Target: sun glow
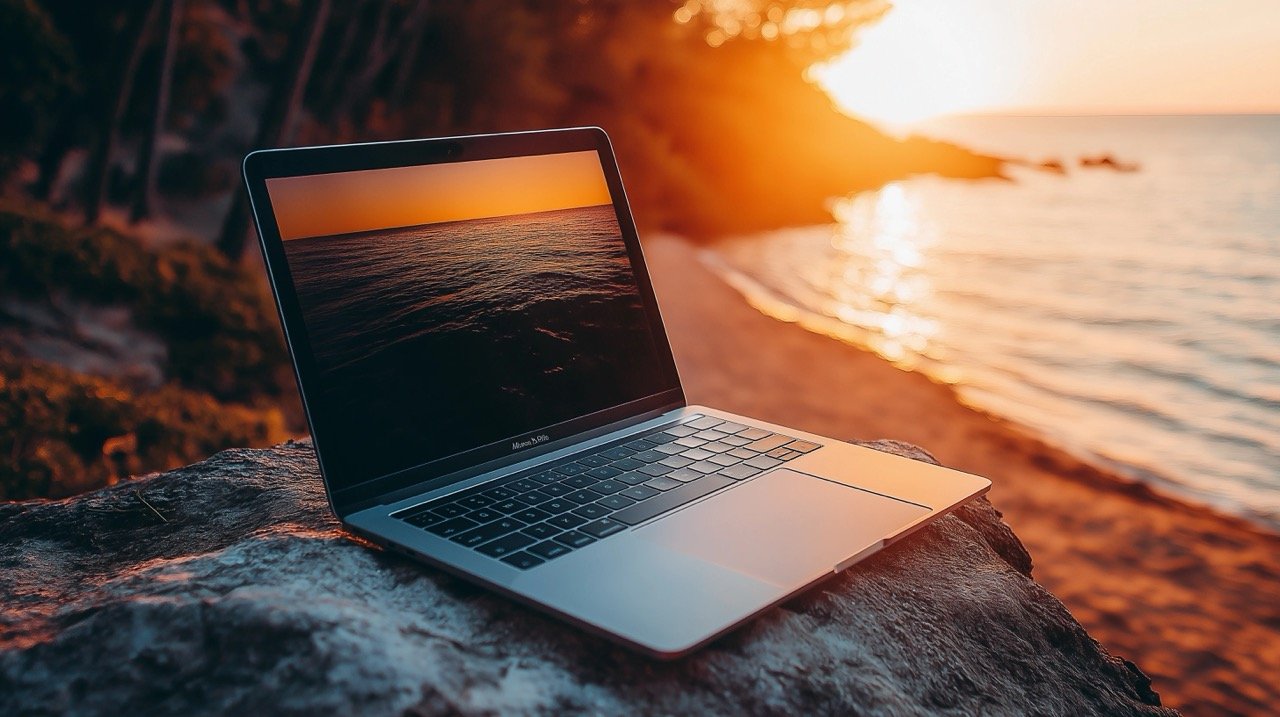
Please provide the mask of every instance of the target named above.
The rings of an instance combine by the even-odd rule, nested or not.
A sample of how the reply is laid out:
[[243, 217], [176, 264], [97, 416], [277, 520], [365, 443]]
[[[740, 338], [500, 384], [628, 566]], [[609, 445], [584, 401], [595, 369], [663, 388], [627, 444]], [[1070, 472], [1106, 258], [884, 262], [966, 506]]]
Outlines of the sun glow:
[[862, 32], [857, 46], [829, 63], [810, 68], [811, 78], [824, 88], [842, 110], [898, 130], [936, 116], [1007, 103], [1018, 80], [1017, 64], [1006, 61], [1008, 53], [1017, 51], [1017, 39], [996, 37], [1003, 22], [970, 8], [925, 0], [899, 0], [881, 21]]

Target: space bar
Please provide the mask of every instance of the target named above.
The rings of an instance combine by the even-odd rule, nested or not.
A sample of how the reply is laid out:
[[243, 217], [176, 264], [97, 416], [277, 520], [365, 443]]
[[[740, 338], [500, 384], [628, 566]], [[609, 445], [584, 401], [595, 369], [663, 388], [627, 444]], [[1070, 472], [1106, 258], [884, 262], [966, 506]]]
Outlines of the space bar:
[[611, 519], [630, 525], [635, 525], [653, 517], [727, 486], [736, 482], [720, 475], [708, 475], [607, 516]]

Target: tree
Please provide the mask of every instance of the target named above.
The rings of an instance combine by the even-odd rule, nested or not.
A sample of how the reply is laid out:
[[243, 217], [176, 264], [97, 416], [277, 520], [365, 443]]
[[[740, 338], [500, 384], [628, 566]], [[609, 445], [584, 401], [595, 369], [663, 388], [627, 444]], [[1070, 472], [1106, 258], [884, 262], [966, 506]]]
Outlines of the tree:
[[156, 193], [156, 172], [159, 156], [159, 143], [169, 111], [169, 101], [172, 82], [174, 60], [182, 17], [183, 0], [168, 0], [165, 4], [165, 28], [161, 49], [161, 61], [157, 82], [151, 122], [144, 137], [139, 151], [135, 201], [131, 213], [131, 221], [136, 222], [151, 215], [154, 210]]
[[[315, 59], [329, 17], [330, 0], [309, 0], [303, 6], [283, 59], [277, 81], [266, 104], [254, 143], [254, 147], [273, 147], [287, 143], [302, 105], [302, 101]], [[243, 257], [250, 219], [248, 199], [244, 190], [233, 192], [233, 199], [216, 245], [229, 259], [236, 261]]]
[[129, 50], [124, 59], [119, 65], [115, 83], [115, 103], [105, 125], [100, 130], [88, 160], [85, 179], [83, 212], [86, 223], [95, 223], [99, 217], [105, 198], [109, 166], [117, 144], [120, 130], [132, 96], [134, 80], [152, 32], [159, 18], [166, 0], [153, 0], [145, 7], [134, 8], [123, 36], [129, 44]]

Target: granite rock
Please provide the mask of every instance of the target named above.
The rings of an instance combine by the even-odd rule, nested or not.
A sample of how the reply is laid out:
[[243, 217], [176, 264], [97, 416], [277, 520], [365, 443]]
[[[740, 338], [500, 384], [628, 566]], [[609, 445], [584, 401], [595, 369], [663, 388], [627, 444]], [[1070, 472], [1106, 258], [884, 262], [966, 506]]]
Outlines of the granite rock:
[[[684, 659], [667, 663], [639, 656], [459, 580], [372, 547], [344, 532], [328, 510], [309, 443], [288, 443], [270, 449], [225, 451], [194, 465], [64, 500], [0, 504], [0, 714], [351, 714], [374, 715], [595, 713], [600, 714], [1169, 714], [1139, 668], [1110, 654], [1087, 634], [1060, 602], [1031, 578], [1032, 558], [984, 497]], [[909, 445], [879, 440], [870, 447], [931, 461], [929, 454]]]

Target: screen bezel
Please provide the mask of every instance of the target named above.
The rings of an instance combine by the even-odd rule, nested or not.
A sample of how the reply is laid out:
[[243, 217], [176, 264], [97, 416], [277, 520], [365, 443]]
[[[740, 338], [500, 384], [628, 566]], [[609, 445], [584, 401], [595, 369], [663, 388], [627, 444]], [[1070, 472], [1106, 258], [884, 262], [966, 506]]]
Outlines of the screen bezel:
[[[610, 142], [600, 127], [567, 129], [256, 151], [245, 157], [242, 170], [254, 212], [263, 257], [292, 360], [301, 399], [331, 506], [340, 517], [382, 496], [416, 486], [429, 490], [564, 446], [566, 438], [594, 431], [633, 418], [642, 419], [685, 406], [685, 399], [642, 254], [640, 244]], [[581, 151], [597, 151], [658, 355], [664, 387], [654, 394], [550, 426], [534, 427], [524, 433], [345, 486], [326, 468], [325, 451], [336, 451], [335, 441], [326, 441], [326, 417], [317, 414], [312, 397], [321, 380], [265, 182], [275, 178]], [[512, 441], [543, 433], [551, 439], [531, 448], [512, 449]]]

